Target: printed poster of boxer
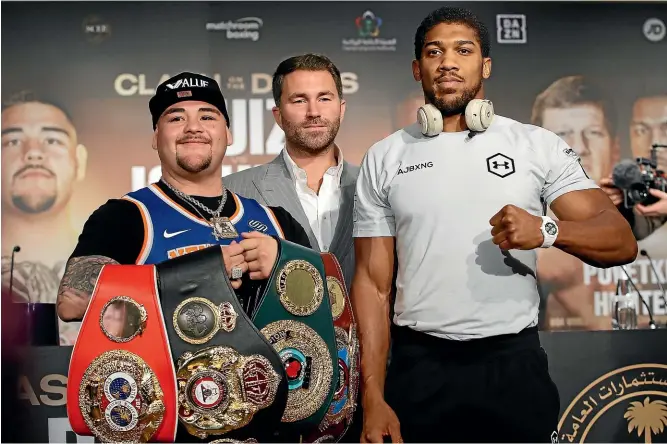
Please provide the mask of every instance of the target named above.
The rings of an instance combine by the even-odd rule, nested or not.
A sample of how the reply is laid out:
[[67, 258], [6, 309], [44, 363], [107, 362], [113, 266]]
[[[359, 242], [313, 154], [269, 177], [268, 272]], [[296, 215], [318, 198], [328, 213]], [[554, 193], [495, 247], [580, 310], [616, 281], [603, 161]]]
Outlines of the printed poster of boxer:
[[[3, 59], [2, 80], [2, 286], [8, 287], [11, 249], [18, 244], [13, 287], [15, 300], [55, 303], [59, 280], [85, 220], [101, 204], [160, 178], [158, 157], [151, 148], [152, 127], [147, 103], [157, 84], [180, 71], [196, 71], [216, 77], [227, 99], [234, 139], [225, 158], [222, 175], [270, 161], [282, 149], [283, 137], [272, 116], [271, 74], [282, 59], [299, 53], [318, 52], [328, 55], [341, 70], [347, 111], [336, 141], [348, 161], [358, 165], [370, 145], [415, 120], [416, 111], [424, 99], [411, 73], [414, 33], [421, 19], [438, 5], [431, 2], [320, 2], [315, 10], [297, 2], [238, 2], [208, 3], [42, 3], [38, 15], [31, 3], [7, 3], [2, 14]], [[563, 137], [578, 154], [591, 179], [608, 178], [618, 160], [647, 155], [652, 143], [667, 143], [667, 59], [667, 5], [658, 3], [498, 2], [471, 2], [456, 4], [473, 10], [486, 22], [492, 37], [493, 72], [486, 90], [498, 114], [547, 128]], [[550, 330], [610, 330], [610, 299], [621, 269], [596, 269], [555, 248], [539, 252], [538, 275], [543, 301], [541, 327]], [[654, 258], [655, 273], [643, 256], [627, 268], [658, 321], [667, 322], [667, 309], [658, 284], [667, 280], [667, 226], [639, 243]], [[39, 170], [33, 170], [15, 147], [25, 141], [40, 143], [49, 159]], [[78, 324], [61, 324], [61, 345], [75, 341]], [[662, 168], [667, 168], [667, 149], [659, 158]], [[647, 324], [646, 311], [642, 309], [639, 323]]]

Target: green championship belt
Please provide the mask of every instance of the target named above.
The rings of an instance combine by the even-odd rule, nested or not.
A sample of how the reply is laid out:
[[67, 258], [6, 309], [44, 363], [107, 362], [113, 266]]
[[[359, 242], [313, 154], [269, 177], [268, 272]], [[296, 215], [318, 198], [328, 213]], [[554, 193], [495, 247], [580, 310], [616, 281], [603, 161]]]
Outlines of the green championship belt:
[[[220, 247], [215, 247], [194, 252], [158, 264], [160, 302], [165, 321], [169, 345], [175, 365], [178, 394], [178, 418], [188, 433], [201, 439], [239, 440], [263, 437], [270, 440], [273, 432], [279, 428], [287, 400], [287, 387], [283, 363], [275, 349], [253, 324], [239, 303], [227, 275]], [[191, 438], [179, 432], [175, 441], [182, 442]]]
[[317, 252], [287, 241], [279, 240], [279, 255], [253, 320], [256, 327], [261, 331], [278, 353], [284, 366], [289, 390], [287, 403], [282, 421], [287, 428], [306, 433], [320, 424], [334, 396], [334, 390], [338, 383], [338, 355], [332, 314], [323, 261]]

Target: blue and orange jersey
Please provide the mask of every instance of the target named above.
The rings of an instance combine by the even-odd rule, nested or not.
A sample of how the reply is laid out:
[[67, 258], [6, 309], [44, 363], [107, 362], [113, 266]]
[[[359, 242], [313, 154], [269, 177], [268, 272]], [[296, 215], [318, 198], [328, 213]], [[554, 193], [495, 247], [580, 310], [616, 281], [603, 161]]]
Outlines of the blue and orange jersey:
[[[136, 204], [141, 213], [144, 226], [144, 240], [141, 251], [137, 259], [136, 264], [153, 264], [215, 245], [228, 245], [235, 239], [215, 239], [212, 226], [203, 218], [187, 209], [172, 199], [154, 183], [146, 187], [127, 194], [123, 198]], [[284, 233], [272, 210], [254, 200], [248, 199], [229, 192], [236, 205], [236, 210], [229, 218], [238, 233], [237, 243], [242, 240], [241, 232], [259, 231], [268, 235], [274, 235], [284, 239]]]

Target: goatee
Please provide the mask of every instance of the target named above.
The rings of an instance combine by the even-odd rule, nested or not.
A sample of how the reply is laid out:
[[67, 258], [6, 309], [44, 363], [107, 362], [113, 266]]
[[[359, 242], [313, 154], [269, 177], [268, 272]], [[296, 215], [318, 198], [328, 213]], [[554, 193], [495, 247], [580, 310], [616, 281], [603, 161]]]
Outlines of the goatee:
[[435, 89], [431, 91], [424, 91], [429, 103], [433, 104], [441, 113], [444, 117], [448, 117], [465, 114], [465, 110], [468, 103], [474, 99], [481, 89], [482, 85], [481, 79], [478, 84], [471, 88], [464, 89], [460, 95], [451, 99], [446, 99], [436, 96]]

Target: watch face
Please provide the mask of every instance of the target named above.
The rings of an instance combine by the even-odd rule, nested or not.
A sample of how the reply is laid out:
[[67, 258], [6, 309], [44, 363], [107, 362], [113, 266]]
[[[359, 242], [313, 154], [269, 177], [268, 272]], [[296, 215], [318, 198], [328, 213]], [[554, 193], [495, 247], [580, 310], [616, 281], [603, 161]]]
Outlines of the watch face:
[[550, 222], [549, 222], [545, 224], [545, 231], [550, 235], [555, 235], [557, 232], [557, 227], [554, 223]]

